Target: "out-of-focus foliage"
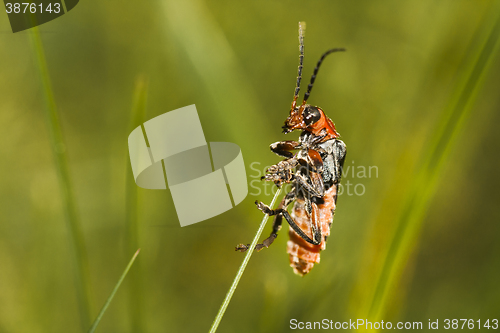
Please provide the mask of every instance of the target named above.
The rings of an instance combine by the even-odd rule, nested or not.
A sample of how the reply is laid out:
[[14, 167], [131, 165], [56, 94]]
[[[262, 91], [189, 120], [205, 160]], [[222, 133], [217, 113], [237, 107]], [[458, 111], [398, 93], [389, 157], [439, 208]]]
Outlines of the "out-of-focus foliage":
[[[68, 14], [39, 27], [55, 101], [66, 143], [54, 149], [67, 152], [71, 180], [88, 256], [91, 314], [95, 318], [138, 245], [142, 251], [96, 330], [104, 332], [207, 332], [244, 255], [234, 251], [235, 244], [250, 242], [262, 216], [252, 202], [272, 200], [271, 186], [258, 181], [265, 167], [280, 160], [267, 149], [271, 142], [296, 138], [298, 134], [280, 134], [291, 103], [298, 61], [297, 22], [306, 20], [304, 87], [320, 54], [331, 47], [346, 47], [348, 52], [331, 55], [322, 66], [309, 102], [322, 107], [335, 123], [348, 147], [344, 184], [328, 244], [321, 261], [307, 277], [299, 278], [288, 265], [286, 225], [271, 248], [254, 254], [220, 326], [219, 332], [289, 332], [289, 320], [309, 321], [369, 318], [387, 321], [422, 321], [451, 318], [489, 319], [500, 312], [499, 185], [500, 114], [498, 38], [498, 2], [455, 0], [318, 1], [314, 2], [169, 0], [156, 2], [83, 1]], [[67, 225], [46, 116], [46, 97], [29, 31], [11, 34], [7, 15], [0, 15], [0, 317], [0, 332], [77, 332], [80, 328], [72, 240]], [[180, 228], [169, 191], [142, 190], [130, 185], [127, 137], [147, 94], [144, 120], [186, 105], [196, 104], [207, 141], [232, 141], [242, 148], [250, 184], [249, 196], [234, 209], [202, 223]]]

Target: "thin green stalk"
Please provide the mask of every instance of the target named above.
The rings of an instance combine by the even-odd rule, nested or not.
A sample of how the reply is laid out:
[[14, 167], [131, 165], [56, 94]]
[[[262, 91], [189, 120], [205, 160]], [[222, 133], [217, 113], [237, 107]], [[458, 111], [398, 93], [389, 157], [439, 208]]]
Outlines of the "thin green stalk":
[[74, 258], [74, 271], [81, 322], [84, 331], [90, 324], [90, 303], [89, 299], [90, 291], [88, 262], [80, 220], [78, 215], [67, 161], [66, 146], [62, 131], [57, 108], [51, 84], [49, 72], [46, 61], [43, 46], [38, 27], [31, 28], [31, 40], [36, 56], [46, 102], [45, 111], [50, 138], [50, 142], [55, 162], [55, 166], [58, 177], [59, 187], [65, 217], [70, 235], [72, 250]]
[[[250, 259], [254, 251], [254, 249], [261, 235], [269, 217], [266, 213], [263, 218], [258, 230], [250, 246], [231, 286], [223, 302], [215, 319], [209, 332], [210, 333], [214, 333], [217, 329], [224, 314], [230, 302], [233, 295]], [[273, 208], [281, 191], [281, 188], [279, 188], [274, 196], [270, 205], [271, 208]]]
[[101, 320], [104, 314], [116, 293], [124, 279], [134, 262], [140, 251], [140, 249], [138, 249], [133, 256], [122, 274], [110, 295], [106, 301], [104, 305], [88, 332], [89, 333], [93, 333]]
[[[127, 240], [127, 247], [130, 252], [139, 247], [138, 188], [134, 180], [133, 174], [130, 165], [130, 161], [127, 153], [127, 159], [126, 164], [127, 168], [126, 177], [126, 212], [128, 229]], [[141, 269], [139, 267], [130, 273], [129, 282], [129, 308], [132, 325], [132, 332], [143, 332], [142, 323], [142, 287]], [[136, 82], [131, 118], [129, 133], [134, 129], [142, 124], [145, 118], [148, 84], [146, 79], [139, 77]]]

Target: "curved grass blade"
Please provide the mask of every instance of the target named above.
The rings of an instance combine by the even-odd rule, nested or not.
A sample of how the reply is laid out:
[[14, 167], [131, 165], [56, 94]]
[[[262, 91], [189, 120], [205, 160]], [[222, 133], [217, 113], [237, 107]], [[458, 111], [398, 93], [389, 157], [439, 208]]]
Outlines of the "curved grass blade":
[[[209, 333], [214, 333], [217, 329], [224, 314], [238, 285], [239, 282], [254, 251], [254, 249], [261, 235], [269, 217], [268, 215], [264, 215], [264, 216], [257, 232], [251, 244], [249, 249], [246, 253], [245, 257], [227, 294], [212, 325]], [[273, 208], [281, 191], [280, 187], [275, 194], [270, 205], [271, 209]]]
[[89, 333], [93, 333], [101, 320], [104, 314], [120, 286], [131, 267], [134, 262], [140, 251], [140, 249], [138, 249], [133, 256], [122, 274], [110, 295], [106, 301], [104, 305], [88, 332]]
[[84, 239], [79, 216], [78, 216], [75, 197], [70, 176], [67, 158], [66, 147], [51, 82], [39, 29], [35, 26], [31, 30], [30, 34], [33, 47], [35, 51], [37, 63], [42, 83], [44, 95], [46, 102], [45, 111], [51, 146], [55, 162], [55, 166], [58, 177], [59, 187], [62, 199], [65, 218], [67, 222], [70, 235], [72, 250], [74, 258], [74, 271], [79, 308], [82, 327], [85, 329], [90, 323], [90, 290], [88, 261], [84, 243]]
[[[126, 217], [128, 229], [127, 232], [127, 249], [131, 252], [138, 248], [140, 241], [139, 218], [139, 195], [138, 187], [135, 183], [127, 152], [127, 157], [126, 166], [127, 170], [126, 185]], [[129, 280], [130, 280], [129, 287], [129, 308], [132, 328], [132, 332], [143, 332], [143, 318], [142, 311], [143, 300], [141, 266], [139, 262], [136, 269], [130, 273]], [[140, 76], [136, 79], [136, 85], [134, 91], [133, 105], [131, 113], [131, 119], [128, 134], [143, 123], [145, 119], [147, 98], [148, 96], [148, 79]]]

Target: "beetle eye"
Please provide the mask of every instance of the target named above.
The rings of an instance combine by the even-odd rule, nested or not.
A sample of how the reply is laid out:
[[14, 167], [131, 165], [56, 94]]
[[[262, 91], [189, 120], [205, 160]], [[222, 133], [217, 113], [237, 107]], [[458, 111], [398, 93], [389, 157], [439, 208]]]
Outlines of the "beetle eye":
[[303, 112], [303, 118], [306, 125], [309, 126], [314, 123], [318, 121], [321, 117], [320, 110], [319, 112], [318, 108], [311, 106], [307, 107], [306, 107]]

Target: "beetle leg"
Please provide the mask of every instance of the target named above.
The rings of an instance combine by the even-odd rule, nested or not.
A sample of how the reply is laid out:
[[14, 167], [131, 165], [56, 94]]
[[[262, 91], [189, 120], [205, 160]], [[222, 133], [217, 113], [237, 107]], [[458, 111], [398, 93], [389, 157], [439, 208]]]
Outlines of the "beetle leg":
[[282, 214], [285, 218], [292, 229], [302, 238], [309, 243], [314, 245], [318, 245], [322, 242], [322, 237], [321, 228], [318, 227], [319, 215], [318, 217], [319, 212], [316, 203], [311, 203], [312, 210], [311, 213], [311, 217], [310, 221], [311, 221], [310, 227], [312, 232], [313, 238], [312, 240], [308, 235], [307, 236], [304, 232], [296, 223], [287, 211], [285, 210], [282, 211]]
[[323, 166], [323, 161], [319, 152], [315, 150], [311, 149], [308, 149], [308, 154], [307, 152], [308, 160], [308, 165], [310, 165], [313, 167], [313, 171], [318, 173], [322, 172]]
[[[323, 161], [319, 152], [311, 149], [300, 151], [297, 157], [293, 157], [283, 161], [281, 161], [277, 164], [270, 167], [265, 171], [269, 172], [261, 178], [267, 181], [273, 181], [279, 188], [282, 183], [286, 183], [290, 182], [294, 179], [294, 175], [292, 171], [297, 165], [299, 161], [306, 165], [312, 167], [312, 172], [321, 173], [323, 168]], [[318, 190], [324, 186], [317, 181], [313, 184]], [[289, 141], [293, 143], [295, 141]]]
[[[280, 208], [273, 210], [266, 205], [262, 203], [257, 204], [259, 209], [269, 216], [274, 215], [283, 216], [286, 220], [290, 226], [298, 235], [309, 243], [316, 245], [320, 245], [322, 238], [321, 229], [318, 225], [319, 219], [319, 211], [316, 203], [310, 202], [307, 198], [304, 200], [309, 201], [311, 209], [310, 214], [310, 219], [311, 223], [310, 226], [313, 236], [313, 240], [307, 235], [304, 232], [296, 223], [290, 215], [286, 209]], [[271, 234], [271, 238], [273, 234]]]
[[295, 141], [282, 141], [280, 142], [276, 142], [270, 145], [270, 147], [271, 151], [280, 156], [290, 158], [294, 156], [292, 150], [298, 149], [300, 145], [300, 143]]
[[[257, 206], [261, 211], [270, 216], [275, 215], [275, 218], [273, 224], [273, 229], [269, 237], [260, 244], [256, 244], [255, 250], [259, 251], [270, 246], [276, 238], [277, 234], [281, 227], [283, 215], [278, 212], [284, 209], [286, 212], [286, 208], [295, 198], [295, 190], [293, 187], [292, 190], [285, 196], [276, 210], [272, 210], [269, 206], [266, 205], [261, 202], [256, 201]], [[250, 244], [245, 245], [240, 243], [236, 248], [237, 251], [244, 252], [250, 247]]]
[[308, 219], [310, 229], [314, 239], [314, 243], [309, 243], [316, 245], [320, 244], [322, 239], [322, 235], [321, 228], [319, 224], [320, 219], [319, 216], [319, 208], [318, 208], [316, 203], [311, 201], [309, 198], [305, 198], [305, 201], [309, 201], [309, 203], [311, 210], [309, 214], [310, 218], [309, 221]]
[[321, 198], [324, 196], [324, 186], [323, 181], [319, 173], [312, 172], [310, 173], [309, 182], [303, 174], [297, 174], [295, 178], [298, 184], [304, 191], [313, 196]]
[[308, 148], [309, 149], [304, 149], [299, 152], [296, 157], [297, 161], [302, 165], [307, 167], [309, 171], [310, 170], [314, 172], [321, 173], [323, 169], [323, 161], [320, 154], [317, 150]]
[[292, 158], [282, 161], [275, 165], [271, 166], [266, 170], [267, 174], [260, 178], [269, 181], [273, 181], [279, 188], [283, 182], [288, 183], [292, 181], [294, 177], [294, 175], [292, 171], [296, 166], [298, 162], [295, 158]]

